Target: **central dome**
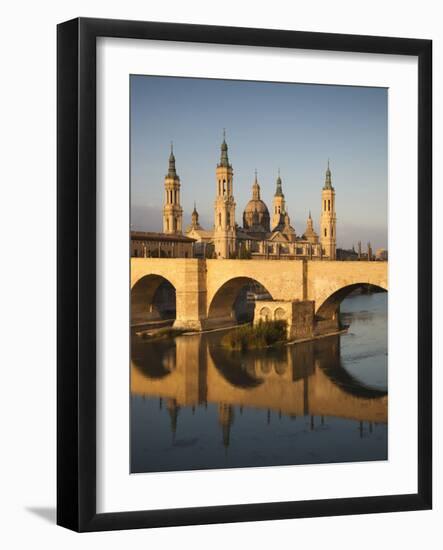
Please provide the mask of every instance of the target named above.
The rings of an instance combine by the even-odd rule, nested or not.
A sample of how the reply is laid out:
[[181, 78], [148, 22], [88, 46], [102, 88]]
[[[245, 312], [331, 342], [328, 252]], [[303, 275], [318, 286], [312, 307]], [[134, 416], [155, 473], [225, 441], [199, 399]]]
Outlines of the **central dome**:
[[265, 232], [270, 232], [270, 217], [268, 209], [265, 203], [260, 199], [251, 199], [246, 206], [243, 215], [243, 227], [248, 230], [255, 231], [259, 231], [260, 229]]
[[270, 232], [270, 217], [268, 209], [265, 203], [260, 199], [260, 186], [257, 177], [257, 171], [255, 171], [255, 179], [252, 188], [252, 198], [247, 204], [243, 214], [243, 228], [251, 232], [256, 232], [260, 233], [265, 232]]

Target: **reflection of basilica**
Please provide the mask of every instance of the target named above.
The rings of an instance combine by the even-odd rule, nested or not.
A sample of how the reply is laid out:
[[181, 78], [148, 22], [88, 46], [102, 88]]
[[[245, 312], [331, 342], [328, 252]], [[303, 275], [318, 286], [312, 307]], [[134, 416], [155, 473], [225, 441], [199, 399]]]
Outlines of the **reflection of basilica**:
[[132, 352], [131, 395], [158, 397], [165, 400], [173, 435], [180, 427], [180, 408], [201, 406], [210, 403], [217, 404], [219, 424], [224, 445], [229, 446], [231, 426], [235, 421], [236, 408], [241, 413], [244, 407], [267, 411], [267, 422], [271, 420], [271, 412], [293, 418], [299, 416], [311, 416], [311, 429], [314, 425], [314, 417], [336, 417], [354, 420], [358, 422], [387, 423], [387, 392], [364, 385], [348, 373], [340, 364], [340, 342], [337, 336], [294, 346], [283, 346], [245, 355], [225, 350], [214, 341], [210, 343], [199, 335], [180, 337], [161, 345], [160, 355], [168, 359], [159, 369], [152, 351], [160, 346], [146, 346], [144, 342], [134, 340]]
[[234, 198], [233, 169], [228, 157], [228, 146], [224, 137], [221, 146], [220, 160], [216, 168], [216, 193], [214, 205], [214, 226], [210, 229], [205, 229], [200, 225], [199, 216], [195, 204], [190, 223], [183, 236], [183, 211], [180, 200], [181, 182], [176, 170], [175, 157], [171, 146], [168, 171], [164, 181], [163, 233], [131, 232], [131, 255], [139, 257], [192, 257], [220, 258], [295, 259], [305, 258], [334, 260], [336, 256], [336, 230], [335, 193], [328, 161], [324, 185], [322, 189], [321, 198], [320, 236], [314, 231], [314, 224], [310, 211], [303, 234], [297, 235], [290, 219], [283, 189], [282, 180], [279, 173], [276, 182], [271, 214], [261, 196], [261, 189], [256, 171], [252, 189], [252, 195], [243, 212], [241, 228], [235, 221], [236, 202]]

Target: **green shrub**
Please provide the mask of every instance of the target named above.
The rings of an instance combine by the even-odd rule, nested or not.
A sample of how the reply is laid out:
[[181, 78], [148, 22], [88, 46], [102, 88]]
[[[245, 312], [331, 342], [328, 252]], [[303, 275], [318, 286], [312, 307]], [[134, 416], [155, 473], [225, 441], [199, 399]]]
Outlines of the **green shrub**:
[[232, 330], [225, 334], [221, 341], [222, 346], [232, 350], [243, 351], [250, 349], [264, 348], [277, 343], [287, 340], [286, 321], [282, 320], [277, 321], [261, 321], [255, 325], [245, 325]]

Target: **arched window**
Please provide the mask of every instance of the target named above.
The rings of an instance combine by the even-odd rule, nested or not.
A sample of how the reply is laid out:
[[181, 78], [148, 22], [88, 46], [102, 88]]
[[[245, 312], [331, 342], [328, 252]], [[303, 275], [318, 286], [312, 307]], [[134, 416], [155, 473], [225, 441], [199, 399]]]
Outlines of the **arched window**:
[[333, 226], [331, 229], [331, 237], [333, 237], [334, 233]]
[[169, 226], [169, 217], [168, 219], [167, 217], [166, 222], [167, 231], [169, 231], [170, 227]]
[[265, 322], [270, 320], [271, 318], [271, 311], [269, 308], [265, 307], [262, 307], [260, 311], [260, 319]]
[[327, 230], [328, 229], [324, 228], [324, 235], [326, 238], [327, 234]]
[[326, 200], [324, 200], [324, 211], [326, 211]]
[[221, 213], [219, 213], [219, 225], [220, 227], [222, 222], [221, 221]]
[[330, 205], [331, 207], [330, 203], [330, 200], [328, 200], [328, 211], [330, 211]]
[[227, 226], [230, 227], [230, 214], [228, 211], [227, 216]]
[[286, 315], [286, 314], [284, 309], [279, 307], [274, 312], [274, 316], [275, 320], [281, 320], [285, 319]]

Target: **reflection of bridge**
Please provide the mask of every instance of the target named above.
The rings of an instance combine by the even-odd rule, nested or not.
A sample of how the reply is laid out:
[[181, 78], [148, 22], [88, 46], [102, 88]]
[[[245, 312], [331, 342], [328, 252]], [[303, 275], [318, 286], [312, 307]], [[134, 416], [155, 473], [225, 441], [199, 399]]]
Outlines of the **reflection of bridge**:
[[336, 322], [339, 304], [351, 291], [360, 286], [369, 284], [387, 290], [388, 266], [387, 262], [318, 261], [222, 260], [140, 258], [131, 258], [131, 303], [133, 320], [141, 321], [156, 318], [153, 306], [155, 293], [163, 282], [167, 281], [174, 287], [176, 294], [176, 326], [196, 329], [223, 326], [233, 322], [233, 308], [235, 300], [242, 288], [250, 282], [256, 282], [262, 285], [274, 300], [285, 301], [313, 301], [317, 322]]
[[387, 392], [368, 387], [354, 379], [340, 365], [340, 341], [337, 337], [271, 350], [264, 356], [262, 352], [255, 355], [251, 352], [241, 357], [218, 346], [210, 346], [199, 335], [178, 337], [175, 341], [175, 345], [156, 343], [159, 353], [159, 362], [152, 356], [153, 346], [149, 346], [149, 355], [143, 357], [144, 343], [135, 344], [132, 351], [131, 392], [135, 395], [157, 396], [167, 400], [171, 410], [176, 414], [181, 406], [195, 406], [209, 402], [218, 403], [222, 422], [231, 417], [226, 412], [231, 406], [242, 406], [267, 410], [290, 416], [310, 415], [315, 416], [330, 416], [362, 421], [387, 423]]

